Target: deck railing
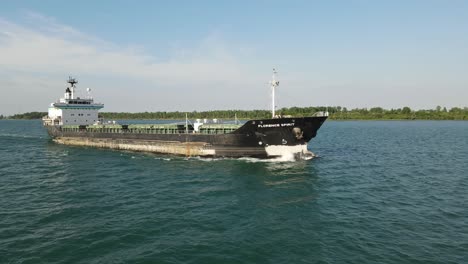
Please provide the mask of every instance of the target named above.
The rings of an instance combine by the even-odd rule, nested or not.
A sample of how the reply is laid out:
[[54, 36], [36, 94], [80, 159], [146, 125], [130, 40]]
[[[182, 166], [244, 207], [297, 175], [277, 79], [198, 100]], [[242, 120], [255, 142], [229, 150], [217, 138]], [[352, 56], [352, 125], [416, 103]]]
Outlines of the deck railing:
[[191, 126], [187, 131], [185, 125], [129, 125], [125, 128], [120, 125], [96, 125], [86, 126], [72, 125], [62, 126], [61, 130], [64, 132], [79, 132], [102, 133], [115, 133], [119, 134], [123, 133], [140, 134], [183, 134], [187, 133], [196, 134], [223, 134], [230, 133], [236, 130], [240, 126], [236, 125], [218, 125], [200, 126], [198, 133]]

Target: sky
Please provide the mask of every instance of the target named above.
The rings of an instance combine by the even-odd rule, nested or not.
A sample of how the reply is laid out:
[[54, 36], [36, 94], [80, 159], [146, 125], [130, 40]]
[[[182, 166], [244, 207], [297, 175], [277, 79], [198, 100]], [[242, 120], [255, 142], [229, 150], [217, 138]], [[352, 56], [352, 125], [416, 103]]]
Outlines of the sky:
[[273, 67], [277, 69], [280, 82], [276, 95], [278, 108], [296, 106], [343, 106], [349, 108], [379, 107], [390, 108], [434, 109], [437, 105], [449, 107], [464, 107], [468, 105], [468, 1], [421, 0], [367, 1], [348, 0], [308, 1], [217, 1], [213, 0], [135, 1], [2, 1], [0, 12], [0, 114], [8, 115], [31, 111], [46, 111], [50, 103], [63, 96], [68, 76], [75, 76], [79, 81], [77, 93], [84, 95], [85, 88], [91, 88], [95, 100], [106, 104], [103, 111], [122, 112], [163, 111], [197, 111], [227, 109], [271, 109], [269, 81]]

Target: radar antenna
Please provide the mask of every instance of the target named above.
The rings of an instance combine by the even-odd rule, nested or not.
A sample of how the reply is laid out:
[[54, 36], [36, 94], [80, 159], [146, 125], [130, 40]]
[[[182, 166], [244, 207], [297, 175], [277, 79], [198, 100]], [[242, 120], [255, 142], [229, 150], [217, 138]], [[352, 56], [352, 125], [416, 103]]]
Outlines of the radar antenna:
[[271, 79], [270, 84], [272, 92], [272, 118], [275, 118], [275, 111], [276, 107], [275, 102], [275, 90], [279, 85], [279, 81], [276, 81], [276, 78], [277, 72], [275, 68], [273, 68], [273, 72], [272, 81]]
[[74, 85], [78, 83], [78, 82], [74, 77], [73, 79], [70, 75], [69, 78], [67, 82], [68, 84], [69, 82], [71, 86], [76, 86]]

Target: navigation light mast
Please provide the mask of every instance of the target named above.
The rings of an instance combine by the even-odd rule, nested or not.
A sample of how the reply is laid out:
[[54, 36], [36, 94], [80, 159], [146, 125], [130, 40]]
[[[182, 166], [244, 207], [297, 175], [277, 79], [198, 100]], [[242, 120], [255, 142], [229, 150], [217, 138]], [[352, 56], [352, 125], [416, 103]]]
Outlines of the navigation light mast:
[[272, 118], [275, 118], [275, 111], [276, 107], [275, 102], [275, 90], [279, 85], [279, 81], [276, 81], [276, 76], [277, 72], [274, 67], [273, 70], [272, 81], [271, 79], [270, 84], [272, 92]]

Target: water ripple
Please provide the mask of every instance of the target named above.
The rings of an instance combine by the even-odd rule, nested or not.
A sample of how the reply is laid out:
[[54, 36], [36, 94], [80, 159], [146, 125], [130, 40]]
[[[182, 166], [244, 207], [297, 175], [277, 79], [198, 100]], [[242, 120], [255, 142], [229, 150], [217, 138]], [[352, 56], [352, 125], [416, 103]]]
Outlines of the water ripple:
[[37, 121], [0, 121], [0, 203], [0, 263], [465, 263], [468, 258], [468, 212], [465, 207], [468, 202], [466, 164], [468, 157], [468, 122], [327, 122], [309, 147], [321, 157], [313, 160], [295, 162], [248, 159], [202, 159], [88, 148], [62, 146], [51, 142]]

